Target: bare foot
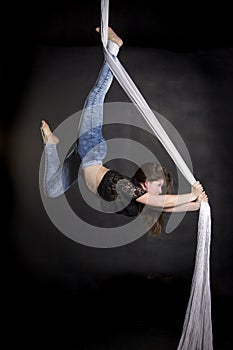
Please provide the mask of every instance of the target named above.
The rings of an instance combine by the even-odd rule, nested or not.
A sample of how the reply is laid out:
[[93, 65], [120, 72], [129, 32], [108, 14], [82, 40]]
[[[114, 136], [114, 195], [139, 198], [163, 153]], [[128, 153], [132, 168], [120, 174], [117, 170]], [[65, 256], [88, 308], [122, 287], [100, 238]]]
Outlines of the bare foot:
[[43, 120], [42, 119], [41, 132], [44, 144], [58, 144], [59, 140], [52, 132], [50, 129], [49, 125]]
[[[117, 36], [117, 35], [110, 26], [109, 28], [108, 26], [108, 39], [114, 42], [120, 46], [124, 45], [123, 44], [123, 42], [121, 38]], [[98, 27], [97, 26], [96, 30], [99, 34], [100, 32], [100, 27]]]

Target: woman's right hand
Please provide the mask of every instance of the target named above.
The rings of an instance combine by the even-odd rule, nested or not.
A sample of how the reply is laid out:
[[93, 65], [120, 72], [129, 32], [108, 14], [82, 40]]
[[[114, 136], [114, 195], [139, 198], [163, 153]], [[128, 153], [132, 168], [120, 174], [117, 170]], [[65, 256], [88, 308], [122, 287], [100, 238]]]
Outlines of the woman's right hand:
[[206, 202], [208, 202], [208, 197], [204, 191], [198, 196], [197, 201], [199, 203], [201, 203], [201, 201]]
[[193, 200], [197, 199], [199, 195], [203, 192], [203, 188], [199, 181], [196, 181], [192, 186], [192, 198]]

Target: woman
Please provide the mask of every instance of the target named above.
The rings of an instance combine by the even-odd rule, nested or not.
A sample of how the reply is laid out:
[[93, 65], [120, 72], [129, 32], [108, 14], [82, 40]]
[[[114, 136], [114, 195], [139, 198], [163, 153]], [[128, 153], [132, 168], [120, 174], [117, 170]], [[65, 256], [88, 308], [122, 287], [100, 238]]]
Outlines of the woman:
[[[153, 220], [157, 211], [159, 215], [163, 212], [182, 211], [193, 211], [199, 209], [201, 200], [208, 200], [202, 186], [198, 181], [193, 185], [190, 193], [182, 194], [171, 194], [172, 181], [169, 173], [158, 164], [147, 163], [137, 171], [132, 179], [102, 165], [107, 151], [106, 143], [102, 135], [103, 115], [103, 105], [105, 97], [111, 85], [113, 78], [112, 72], [105, 61], [95, 84], [91, 90], [86, 100], [79, 126], [79, 137], [76, 149], [82, 160], [82, 166], [84, 178], [87, 186], [91, 192], [100, 196], [105, 201], [102, 201], [105, 208], [111, 203], [111, 211], [129, 216], [137, 216], [146, 206], [145, 215], [147, 223], [151, 232], [155, 234], [161, 232], [162, 223], [162, 219]], [[53, 134], [46, 122], [42, 120], [41, 131], [45, 146], [45, 161], [44, 192], [51, 197], [56, 197], [66, 191], [71, 185], [64, 174], [61, 167], [56, 149], [56, 145], [59, 141], [57, 137]], [[108, 30], [108, 49], [115, 58], [123, 42], [110, 27]], [[100, 32], [100, 28], [96, 28], [96, 32]], [[161, 193], [164, 186], [165, 188], [164, 194]]]

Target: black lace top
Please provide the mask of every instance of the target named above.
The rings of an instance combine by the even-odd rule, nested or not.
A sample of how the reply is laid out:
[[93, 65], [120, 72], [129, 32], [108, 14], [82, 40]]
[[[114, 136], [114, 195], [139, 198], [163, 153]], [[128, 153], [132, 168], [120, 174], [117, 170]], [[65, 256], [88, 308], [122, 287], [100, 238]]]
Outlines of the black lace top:
[[136, 181], [113, 170], [109, 170], [104, 176], [97, 190], [98, 193], [102, 199], [101, 204], [102, 207], [105, 212], [114, 212], [119, 214], [123, 214], [127, 216], [137, 216], [142, 205], [135, 200], [146, 193], [147, 193]]

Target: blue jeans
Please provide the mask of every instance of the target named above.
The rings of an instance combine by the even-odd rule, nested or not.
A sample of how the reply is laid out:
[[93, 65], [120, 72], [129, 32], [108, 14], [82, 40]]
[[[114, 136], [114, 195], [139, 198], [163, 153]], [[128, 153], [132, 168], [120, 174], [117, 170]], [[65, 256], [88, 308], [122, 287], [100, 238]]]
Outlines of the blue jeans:
[[113, 79], [113, 75], [109, 67], [105, 61], [100, 72], [97, 80], [95, 84], [91, 90], [86, 100], [82, 114], [79, 126], [78, 140], [77, 147], [77, 151], [80, 156], [82, 160], [81, 168], [97, 164], [102, 164], [107, 152], [106, 142], [102, 134], [103, 118], [103, 105], [105, 97], [111, 85]]
[[102, 135], [103, 113], [103, 105], [106, 93], [107, 93], [111, 85], [113, 79], [113, 75], [109, 67], [105, 61], [96, 82], [90, 92], [85, 102], [79, 125], [78, 137], [79, 137], [76, 147], [66, 158], [63, 164], [61, 166], [57, 150], [56, 145], [52, 144], [46, 144], [44, 149], [45, 153], [45, 166], [43, 186], [44, 193], [51, 197], [57, 197], [62, 194], [72, 186], [77, 181], [78, 169], [80, 162], [77, 156], [77, 152], [80, 156], [82, 161], [81, 168], [96, 164], [101, 164], [106, 155], [107, 149], [105, 140]]

